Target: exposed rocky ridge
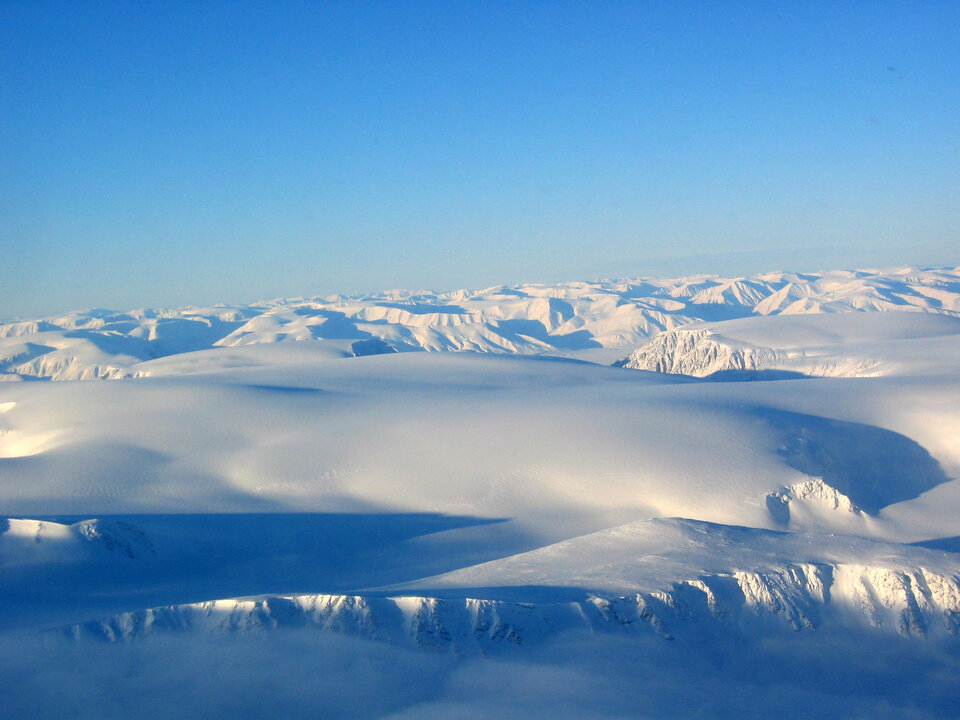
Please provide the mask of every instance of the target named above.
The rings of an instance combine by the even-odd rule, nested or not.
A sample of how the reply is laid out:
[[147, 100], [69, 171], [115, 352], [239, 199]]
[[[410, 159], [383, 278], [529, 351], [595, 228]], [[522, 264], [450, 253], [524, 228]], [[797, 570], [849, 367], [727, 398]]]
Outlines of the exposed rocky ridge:
[[779, 366], [782, 360], [781, 356], [773, 349], [728, 340], [705, 329], [667, 331], [658, 334], [647, 343], [615, 364], [630, 369], [704, 377], [723, 371], [757, 371]]
[[115, 642], [139, 639], [155, 633], [186, 632], [246, 632], [288, 627], [307, 627], [421, 648], [450, 649], [459, 652], [483, 652], [497, 645], [533, 643], [559, 631], [578, 630], [596, 633], [651, 633], [665, 639], [707, 632], [774, 631], [778, 628], [801, 631], [839, 624], [899, 634], [904, 637], [953, 636], [960, 634], [960, 578], [919, 568], [907, 570], [856, 564], [797, 563], [767, 569], [715, 574], [673, 584], [669, 590], [639, 593], [631, 596], [607, 597], [590, 594], [580, 601], [535, 603], [466, 598], [448, 599], [409, 596], [375, 597], [340, 595], [297, 595], [222, 600], [141, 610], [68, 627], [61, 632], [77, 639], [97, 639]]
[[767, 495], [765, 499], [768, 509], [773, 517], [782, 525], [788, 524], [790, 520], [790, 503], [796, 501], [805, 501], [814, 503], [828, 510], [837, 510], [860, 516], [863, 511], [849, 497], [823, 482], [822, 478], [813, 478], [810, 480], [780, 488], [776, 491]]
[[884, 373], [884, 361], [872, 354], [878, 352], [877, 347], [864, 346], [839, 349], [833, 346], [784, 348], [763, 346], [722, 334], [719, 329], [727, 323], [719, 323], [706, 328], [699, 323], [692, 327], [663, 331], [613, 365], [625, 368], [706, 378], [743, 380], [764, 377], [775, 379], [804, 376], [815, 377], [873, 377]]

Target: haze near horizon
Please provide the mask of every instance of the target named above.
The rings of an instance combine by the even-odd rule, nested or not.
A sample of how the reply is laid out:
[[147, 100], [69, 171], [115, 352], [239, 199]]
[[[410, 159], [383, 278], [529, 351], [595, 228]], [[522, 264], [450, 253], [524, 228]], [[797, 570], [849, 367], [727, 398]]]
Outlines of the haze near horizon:
[[177, 306], [424, 287], [440, 290], [507, 283], [694, 273], [747, 274], [760, 271], [959, 264], [960, 208], [959, 48], [960, 8], [946, 3], [809, 4], [787, 9], [751, 2], [733, 10], [702, 2], [659, 7], [651, 3], [431, 4], [172, 3], [159, 8], [112, 2], [86, 6], [50, 3], [4, 3], [0, 14], [0, 94], [0, 250], [0, 317], [27, 317], [89, 307]]

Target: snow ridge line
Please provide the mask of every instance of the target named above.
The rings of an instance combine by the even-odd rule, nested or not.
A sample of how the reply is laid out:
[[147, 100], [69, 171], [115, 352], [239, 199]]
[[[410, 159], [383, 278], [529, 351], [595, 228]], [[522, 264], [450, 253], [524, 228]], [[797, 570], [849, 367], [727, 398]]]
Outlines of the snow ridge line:
[[582, 601], [534, 603], [467, 598], [447, 599], [414, 596], [286, 595], [228, 599], [139, 610], [72, 626], [56, 631], [78, 641], [90, 639], [112, 642], [132, 641], [156, 634], [194, 631], [236, 633], [291, 627], [310, 628], [420, 648], [482, 653], [496, 646], [529, 644], [559, 631], [576, 630], [599, 633], [653, 634], [669, 641], [689, 633], [778, 631], [788, 627], [794, 631], [814, 631], [826, 624], [869, 628], [910, 638], [960, 635], [960, 577], [940, 575], [921, 568], [908, 571], [874, 566], [802, 563], [764, 570], [714, 574], [673, 584], [670, 590], [615, 597], [590, 594]]

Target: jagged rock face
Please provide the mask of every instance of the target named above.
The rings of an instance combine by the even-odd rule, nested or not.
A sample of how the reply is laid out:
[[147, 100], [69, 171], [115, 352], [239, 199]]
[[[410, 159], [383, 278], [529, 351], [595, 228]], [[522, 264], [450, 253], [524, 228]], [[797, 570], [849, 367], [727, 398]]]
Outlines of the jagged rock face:
[[705, 632], [746, 633], [774, 632], [780, 629], [815, 631], [835, 625], [868, 627], [909, 637], [960, 635], [960, 578], [920, 569], [909, 570], [852, 564], [801, 563], [776, 568], [715, 574], [676, 583], [668, 590], [617, 597], [589, 595], [582, 601], [533, 603], [468, 598], [442, 599], [427, 597], [373, 597], [334, 595], [303, 595], [215, 601], [142, 610], [65, 628], [62, 632], [73, 638], [113, 641], [135, 640], [156, 633], [185, 632], [247, 632], [289, 627], [311, 628], [426, 649], [451, 649], [460, 652], [483, 652], [496, 646], [529, 644], [543, 640], [554, 633], [576, 630], [598, 633], [652, 633], [666, 640]]
[[[903, 337], [892, 337], [888, 331], [904, 320], [898, 313], [887, 313], [884, 318], [893, 321], [886, 330], [877, 322], [865, 323], [870, 329], [860, 330], [858, 340], [845, 343], [844, 332], [856, 338], [858, 322], [850, 316], [822, 315], [793, 324], [794, 331], [803, 338], [805, 332], [809, 339], [799, 342], [784, 339], [782, 332], [772, 331], [771, 318], [758, 317], [734, 321], [705, 324], [700, 323], [687, 327], [663, 331], [614, 364], [625, 368], [722, 380], [784, 379], [803, 377], [875, 377], [898, 367], [895, 359], [905, 346], [897, 342], [920, 336], [907, 324], [898, 327]], [[958, 327], [927, 328], [932, 335], [945, 331], [955, 333]], [[777, 341], [786, 342], [785, 346], [777, 345]], [[871, 330], [877, 335], [869, 339]]]
[[735, 344], [720, 337], [708, 330], [691, 330], [664, 331], [616, 364], [625, 368], [700, 377], [706, 377], [723, 371], [755, 371], [776, 367], [780, 360], [778, 353], [769, 348], [751, 346], [741, 343]]
[[796, 501], [815, 503], [827, 510], [844, 512], [858, 515], [862, 513], [861, 509], [847, 496], [825, 483], [821, 477], [788, 486], [782, 487], [776, 491], [767, 495], [765, 499], [768, 510], [777, 522], [782, 525], [787, 525], [790, 521], [790, 503]]

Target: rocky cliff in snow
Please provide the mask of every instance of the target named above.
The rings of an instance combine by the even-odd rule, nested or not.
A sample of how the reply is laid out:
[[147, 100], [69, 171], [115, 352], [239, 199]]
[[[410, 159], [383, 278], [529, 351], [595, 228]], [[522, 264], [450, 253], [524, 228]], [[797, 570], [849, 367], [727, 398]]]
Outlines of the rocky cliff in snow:
[[835, 625], [867, 627], [905, 637], [952, 636], [960, 635], [960, 578], [955, 574], [942, 574], [920, 567], [910, 570], [859, 564], [798, 563], [763, 569], [735, 570], [678, 582], [665, 590], [610, 597], [590, 593], [578, 600], [559, 602], [523, 602], [469, 598], [444, 599], [416, 596], [295, 595], [232, 599], [147, 609], [71, 626], [61, 631], [76, 639], [134, 640], [158, 633], [205, 632], [249, 632], [294, 627], [353, 635], [420, 648], [453, 649], [459, 652], [481, 652], [497, 645], [535, 643], [555, 633], [577, 630], [593, 633], [651, 633], [665, 639], [709, 633], [768, 633], [780, 630], [815, 631]]

